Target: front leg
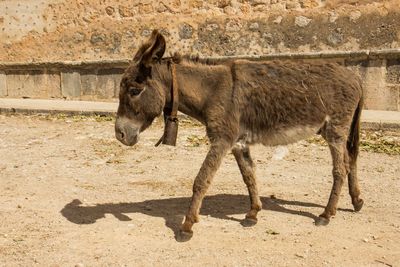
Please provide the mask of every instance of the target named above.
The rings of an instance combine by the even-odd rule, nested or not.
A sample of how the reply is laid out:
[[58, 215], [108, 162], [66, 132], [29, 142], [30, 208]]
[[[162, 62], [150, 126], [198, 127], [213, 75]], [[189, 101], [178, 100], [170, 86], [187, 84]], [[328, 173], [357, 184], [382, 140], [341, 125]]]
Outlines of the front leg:
[[208, 153], [195, 179], [193, 187], [193, 193], [190, 206], [188, 210], [183, 224], [181, 230], [181, 234], [185, 235], [189, 239], [192, 235], [192, 228], [193, 224], [199, 221], [199, 213], [204, 196], [208, 188], [211, 183], [214, 176], [221, 163], [223, 158], [231, 146], [228, 142], [221, 141], [217, 141], [212, 144]]

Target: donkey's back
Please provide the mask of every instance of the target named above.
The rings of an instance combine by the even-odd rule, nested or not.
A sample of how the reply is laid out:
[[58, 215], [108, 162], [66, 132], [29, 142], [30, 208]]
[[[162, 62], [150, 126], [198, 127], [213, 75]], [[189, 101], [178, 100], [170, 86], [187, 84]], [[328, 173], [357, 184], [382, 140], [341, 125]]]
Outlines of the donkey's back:
[[238, 61], [233, 65], [235, 98], [240, 114], [240, 128], [241, 136], [245, 136], [247, 143], [262, 143], [266, 145], [272, 145], [285, 144], [298, 141], [318, 132], [324, 134], [328, 126], [333, 126], [338, 131], [349, 132], [355, 111], [359, 105], [362, 98], [362, 90], [361, 81], [358, 76], [339, 64], [304, 63], [285, 61], [260, 62]]

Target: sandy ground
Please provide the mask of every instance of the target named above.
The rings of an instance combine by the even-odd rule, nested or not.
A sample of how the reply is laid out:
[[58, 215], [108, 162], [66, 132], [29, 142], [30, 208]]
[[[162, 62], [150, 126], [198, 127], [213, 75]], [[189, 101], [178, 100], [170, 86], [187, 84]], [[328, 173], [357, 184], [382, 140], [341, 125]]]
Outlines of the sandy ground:
[[337, 215], [327, 227], [316, 227], [313, 223], [327, 201], [332, 183], [330, 156], [327, 147], [305, 142], [290, 145], [288, 155], [282, 160], [272, 160], [274, 148], [253, 146], [252, 153], [257, 165], [257, 172], [264, 209], [260, 212], [258, 225], [246, 228], [240, 224], [249, 206], [247, 191], [232, 155], [227, 156], [217, 174], [204, 202], [200, 224], [194, 225], [194, 237], [186, 243], [176, 242], [175, 235], [189, 203], [192, 182], [208, 149], [204, 141], [204, 128], [186, 123], [180, 127], [178, 147], [161, 146], [155, 149], [154, 144], [162, 133], [161, 125], [157, 124], [142, 135], [140, 143], [133, 148], [123, 147], [113, 137], [113, 122], [93, 119], [53, 118], [47, 119], [35, 116], [0, 116], [0, 266], [135, 266], [362, 266], [400, 266], [400, 157], [361, 151], [359, 163], [360, 182], [365, 205], [360, 213], [353, 213], [346, 186], [343, 190]]

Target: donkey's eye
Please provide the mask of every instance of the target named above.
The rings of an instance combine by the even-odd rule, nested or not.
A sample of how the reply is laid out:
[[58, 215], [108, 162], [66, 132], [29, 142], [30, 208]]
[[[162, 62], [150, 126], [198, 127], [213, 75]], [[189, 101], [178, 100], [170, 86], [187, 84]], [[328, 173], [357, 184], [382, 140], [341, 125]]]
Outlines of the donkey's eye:
[[131, 96], [136, 96], [140, 94], [142, 90], [137, 88], [130, 88], [129, 91], [128, 91]]

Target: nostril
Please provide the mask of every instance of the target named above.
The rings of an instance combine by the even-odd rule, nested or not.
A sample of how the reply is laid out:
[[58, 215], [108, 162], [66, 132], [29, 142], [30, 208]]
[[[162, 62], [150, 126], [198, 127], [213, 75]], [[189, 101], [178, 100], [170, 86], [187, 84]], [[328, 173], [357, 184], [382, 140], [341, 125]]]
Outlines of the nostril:
[[117, 139], [121, 140], [124, 139], [125, 135], [124, 131], [119, 127], [116, 127], [115, 130], [115, 134], [117, 138]]

